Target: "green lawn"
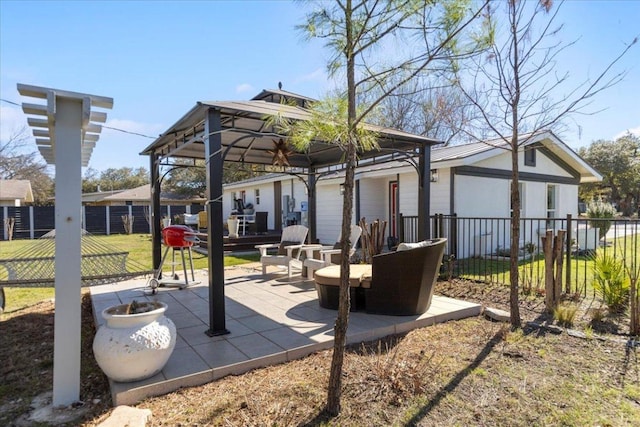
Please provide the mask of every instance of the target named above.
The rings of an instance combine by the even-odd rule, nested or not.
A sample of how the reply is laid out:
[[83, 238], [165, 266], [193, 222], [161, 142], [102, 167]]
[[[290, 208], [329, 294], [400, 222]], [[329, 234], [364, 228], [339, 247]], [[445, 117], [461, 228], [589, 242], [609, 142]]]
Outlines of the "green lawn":
[[[108, 236], [92, 236], [99, 242], [116, 249], [129, 252], [127, 266], [129, 271], [150, 270], [152, 265], [151, 246], [151, 236], [147, 234], [138, 234], [128, 235], [121, 234]], [[10, 312], [36, 303], [54, 297], [54, 287], [4, 287], [6, 296], [6, 304], [5, 311]], [[11, 241], [0, 241], [0, 258], [6, 259], [21, 251], [26, 247], [34, 243], [34, 240], [15, 240]], [[224, 261], [225, 266], [231, 266], [260, 260], [257, 252], [251, 254], [232, 256], [225, 256]], [[208, 258], [204, 255], [193, 252], [194, 269], [208, 269]], [[7, 277], [6, 271], [0, 266], [0, 278]], [[166, 262], [163, 271], [171, 270], [171, 265]], [[182, 270], [182, 265], [177, 265], [178, 272]], [[180, 261], [178, 255], [175, 261]]]

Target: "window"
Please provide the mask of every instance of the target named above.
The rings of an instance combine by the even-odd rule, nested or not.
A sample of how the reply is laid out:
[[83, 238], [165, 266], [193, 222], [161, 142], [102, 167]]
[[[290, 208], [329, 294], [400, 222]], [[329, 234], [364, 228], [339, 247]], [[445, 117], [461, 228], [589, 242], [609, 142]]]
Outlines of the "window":
[[533, 147], [525, 147], [524, 152], [524, 164], [527, 166], [536, 166], [536, 149]]
[[254, 192], [254, 196], [255, 204], [258, 205], [260, 204], [260, 191], [259, 189], [255, 189]]
[[557, 185], [547, 185], [547, 218], [556, 218], [557, 212], [556, 213], [557, 207], [557, 196], [558, 194]]

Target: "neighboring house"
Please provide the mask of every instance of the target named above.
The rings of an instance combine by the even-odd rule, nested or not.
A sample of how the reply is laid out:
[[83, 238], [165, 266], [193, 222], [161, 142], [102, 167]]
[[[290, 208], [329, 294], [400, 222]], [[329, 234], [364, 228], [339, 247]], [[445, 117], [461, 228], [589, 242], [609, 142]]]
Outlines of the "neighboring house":
[[[511, 155], [502, 142], [489, 141], [431, 149], [431, 159], [430, 214], [455, 214], [459, 217], [509, 218], [510, 214]], [[578, 215], [578, 187], [580, 183], [600, 181], [602, 177], [551, 131], [540, 132], [529, 140], [520, 155], [519, 174], [522, 205], [521, 214], [522, 218], [561, 218], [569, 214]], [[356, 171], [356, 187], [354, 205], [354, 216], [370, 221], [379, 219], [388, 221], [388, 233], [397, 235], [396, 215], [414, 216], [418, 214], [418, 176], [415, 168], [406, 162], [399, 161], [380, 165], [359, 167]], [[305, 219], [306, 186], [297, 176], [270, 174], [262, 177], [226, 185], [223, 198], [224, 212], [228, 214], [233, 206], [233, 198], [243, 198], [246, 203], [253, 203], [256, 211], [269, 211], [269, 228], [277, 228], [278, 217], [282, 225], [288, 209], [300, 216], [304, 225]], [[342, 205], [340, 186], [344, 179], [343, 173], [333, 173], [317, 181], [317, 237], [323, 243], [333, 242], [339, 234]]]
[[25, 204], [33, 203], [34, 199], [32, 191], [30, 180], [0, 180], [0, 206], [4, 206], [19, 207]]
[[[135, 188], [124, 190], [108, 191], [85, 193], [82, 196], [82, 204], [90, 206], [114, 206], [131, 205], [136, 206], [141, 205], [148, 206], [151, 202], [151, 188], [149, 183]], [[161, 195], [161, 205], [179, 205], [183, 206], [196, 205], [204, 205], [205, 198], [188, 198], [169, 193], [162, 192]]]

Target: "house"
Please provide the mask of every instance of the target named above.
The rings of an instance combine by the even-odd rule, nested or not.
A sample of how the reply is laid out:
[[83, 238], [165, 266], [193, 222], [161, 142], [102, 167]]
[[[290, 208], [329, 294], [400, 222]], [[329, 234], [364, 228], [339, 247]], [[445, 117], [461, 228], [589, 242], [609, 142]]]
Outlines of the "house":
[[[82, 204], [89, 206], [116, 206], [131, 205], [136, 206], [141, 205], [148, 206], [151, 202], [151, 187], [149, 183], [135, 188], [123, 190], [109, 191], [102, 191], [82, 194]], [[204, 198], [199, 197], [195, 198], [184, 197], [171, 193], [161, 192], [161, 204], [166, 205], [181, 206], [204, 205]]]
[[[455, 214], [459, 217], [510, 218], [511, 153], [501, 141], [487, 141], [432, 149], [430, 198], [431, 214]], [[523, 140], [531, 136], [521, 148], [522, 153], [519, 157], [519, 172], [521, 199], [521, 217], [526, 218], [561, 218], [569, 214], [578, 215], [578, 186], [582, 183], [599, 181], [603, 178], [550, 130], [531, 135], [523, 135]], [[418, 215], [418, 177], [416, 165], [406, 161], [396, 161], [380, 165], [360, 166], [356, 172], [356, 187], [354, 205], [354, 218], [379, 219], [388, 221], [388, 234], [398, 235], [398, 215], [413, 216]], [[295, 175], [271, 174], [263, 177], [225, 185], [223, 209], [229, 210], [235, 197], [255, 204], [258, 210], [269, 210], [269, 227], [273, 227], [279, 215], [284, 219], [285, 215], [299, 215], [301, 222], [305, 223], [305, 183]], [[321, 243], [332, 243], [339, 234], [342, 203], [340, 187], [344, 180], [342, 171], [322, 177], [317, 183], [317, 236]], [[259, 196], [259, 208], [256, 202]]]
[[28, 180], [0, 180], [0, 206], [19, 207], [27, 203], [33, 203], [34, 199], [30, 181]]

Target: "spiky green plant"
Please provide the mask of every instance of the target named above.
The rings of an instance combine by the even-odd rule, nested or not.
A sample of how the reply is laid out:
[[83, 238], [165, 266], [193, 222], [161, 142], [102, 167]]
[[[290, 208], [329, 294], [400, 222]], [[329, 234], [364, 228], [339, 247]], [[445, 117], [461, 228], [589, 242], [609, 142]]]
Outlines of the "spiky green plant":
[[602, 299], [612, 312], [622, 312], [625, 308], [628, 301], [630, 288], [630, 281], [625, 269], [624, 262], [618, 259], [611, 253], [602, 250], [598, 250], [594, 259], [593, 274], [594, 272], [593, 286], [596, 292]]

